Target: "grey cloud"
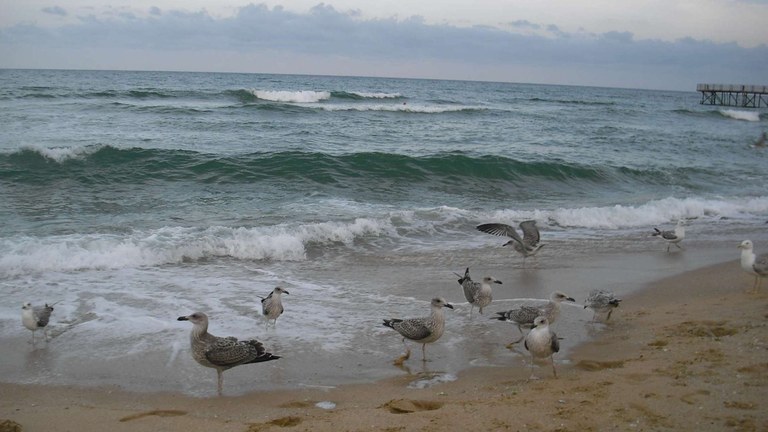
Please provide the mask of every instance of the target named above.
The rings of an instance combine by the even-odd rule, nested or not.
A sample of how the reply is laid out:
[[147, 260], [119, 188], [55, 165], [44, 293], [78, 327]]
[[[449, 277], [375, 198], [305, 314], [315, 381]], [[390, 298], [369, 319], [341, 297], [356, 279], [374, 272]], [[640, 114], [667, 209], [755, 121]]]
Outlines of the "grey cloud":
[[59, 6], [53, 6], [49, 7], [46, 7], [42, 9], [43, 12], [49, 14], [61, 16], [67, 16], [67, 11], [63, 8]]
[[[214, 18], [204, 11], [192, 12], [152, 8], [146, 17], [124, 14], [105, 18], [92, 15], [79, 17], [79, 23], [55, 29], [21, 25], [0, 30], [0, 44], [17, 43], [74, 49], [80, 47], [174, 51], [214, 50], [243, 53], [323, 56], [361, 60], [416, 62], [469, 63], [477, 67], [494, 66], [566, 67], [570, 65], [594, 68], [622, 68], [635, 72], [652, 67], [684, 71], [712, 69], [713, 58], [720, 65], [737, 65], [742, 71], [765, 72], [768, 68], [768, 47], [745, 48], [734, 44], [723, 44], [687, 38], [675, 41], [636, 40], [630, 32], [586, 33], [565, 34], [555, 26], [546, 26], [549, 36], [524, 34], [481, 26], [465, 28], [446, 25], [429, 25], [420, 17], [361, 20], [358, 12], [339, 12], [330, 6], [321, 4], [304, 13], [289, 12], [283, 8], [252, 4], [240, 9], [236, 15], [226, 18]], [[540, 25], [522, 20], [510, 23], [513, 28], [538, 29]]]

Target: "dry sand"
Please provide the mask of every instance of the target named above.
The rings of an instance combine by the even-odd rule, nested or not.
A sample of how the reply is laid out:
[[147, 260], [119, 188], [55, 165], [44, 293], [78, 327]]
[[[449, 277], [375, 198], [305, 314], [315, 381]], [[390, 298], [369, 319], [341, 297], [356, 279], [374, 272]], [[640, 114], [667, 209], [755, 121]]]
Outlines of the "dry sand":
[[[141, 394], [106, 388], [98, 389], [0, 384], [0, 432], [18, 429], [25, 431], [190, 431], [437, 431], [441, 430], [480, 431], [500, 430], [523, 431], [704, 431], [709, 430], [768, 431], [768, 287], [758, 294], [748, 293], [753, 279], [741, 271], [737, 262], [728, 262], [656, 282], [635, 296], [625, 299], [597, 340], [576, 348], [569, 356], [569, 364], [558, 364], [559, 379], [554, 379], [547, 364], [536, 371], [542, 380], [528, 381], [529, 368], [476, 368], [461, 373], [458, 380], [424, 389], [407, 389], [414, 377], [404, 372], [402, 377], [372, 384], [342, 386], [338, 388], [265, 392], [233, 397], [194, 398], [175, 394]], [[318, 408], [317, 402], [333, 401], [334, 409]]]

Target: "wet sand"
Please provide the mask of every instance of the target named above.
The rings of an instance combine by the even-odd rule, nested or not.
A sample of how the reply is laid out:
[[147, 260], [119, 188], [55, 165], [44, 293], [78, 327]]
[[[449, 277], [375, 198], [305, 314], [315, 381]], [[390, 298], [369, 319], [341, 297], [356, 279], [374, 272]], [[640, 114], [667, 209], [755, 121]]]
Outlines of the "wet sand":
[[[0, 384], [0, 430], [47, 431], [282, 431], [387, 431], [464, 430], [605, 431], [711, 430], [768, 431], [768, 285], [759, 294], [747, 293], [753, 280], [732, 261], [661, 280], [623, 301], [607, 326], [596, 326], [598, 338], [569, 352], [568, 359], [558, 358], [558, 379], [553, 379], [549, 365], [542, 365], [535, 372], [544, 379], [530, 381], [528, 367], [489, 367], [466, 370], [455, 381], [421, 389], [408, 388], [408, 384], [419, 378], [417, 372], [370, 384], [251, 393], [240, 396], [196, 398], [178, 394], [124, 392], [117, 388], [86, 388]], [[317, 405], [324, 401], [334, 403], [331, 410]], [[418, 359], [409, 361], [414, 369], [421, 363]]]

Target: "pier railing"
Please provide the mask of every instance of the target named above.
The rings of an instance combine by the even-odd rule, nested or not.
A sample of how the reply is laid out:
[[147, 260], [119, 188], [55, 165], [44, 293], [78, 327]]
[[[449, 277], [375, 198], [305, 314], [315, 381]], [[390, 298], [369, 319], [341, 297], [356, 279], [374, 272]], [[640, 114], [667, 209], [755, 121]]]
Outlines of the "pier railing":
[[753, 108], [768, 107], [768, 86], [756, 85], [737, 85], [715, 84], [697, 84], [697, 91], [702, 92], [702, 98], [700, 103], [704, 105], [714, 105]]

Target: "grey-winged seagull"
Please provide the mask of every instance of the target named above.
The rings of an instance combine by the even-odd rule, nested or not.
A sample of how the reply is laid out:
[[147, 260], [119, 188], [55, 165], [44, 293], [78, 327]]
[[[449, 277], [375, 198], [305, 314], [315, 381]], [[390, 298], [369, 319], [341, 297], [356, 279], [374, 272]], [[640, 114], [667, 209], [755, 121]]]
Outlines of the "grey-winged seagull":
[[267, 352], [262, 343], [256, 340], [248, 340], [240, 341], [234, 337], [218, 337], [208, 333], [208, 316], [202, 312], [196, 312], [190, 315], [178, 317], [178, 321], [190, 321], [193, 325], [190, 335], [192, 357], [203, 366], [217, 369], [217, 385], [218, 395], [222, 396], [223, 380], [223, 372], [233, 367], [245, 364], [257, 363], [279, 359], [280, 357]]
[[279, 286], [278, 286], [266, 297], [261, 299], [262, 307], [262, 311], [268, 326], [271, 319], [273, 326], [276, 326], [276, 320], [284, 311], [281, 298], [282, 293], [288, 295], [288, 291]]
[[551, 294], [548, 302], [541, 307], [528, 305], [521, 305], [520, 307], [501, 312], [497, 312], [498, 316], [493, 319], [511, 322], [516, 325], [521, 334], [520, 338], [510, 343], [510, 345], [520, 342], [525, 336], [523, 332], [523, 328], [530, 329], [534, 324], [535, 319], [539, 316], [545, 316], [549, 323], [554, 323], [558, 317], [560, 312], [560, 303], [564, 301], [575, 302], [575, 299], [560, 291], [556, 291]]
[[684, 249], [678, 244], [685, 238], [685, 223], [683, 219], [679, 219], [676, 226], [673, 230], [661, 230], [657, 228], [654, 228], [654, 233], [652, 233], [652, 236], [658, 236], [667, 243], [667, 252], [671, 251], [670, 250], [670, 246], [674, 244], [676, 246], [680, 249]]
[[29, 301], [22, 304], [22, 324], [28, 329], [32, 331], [32, 344], [35, 344], [35, 332], [39, 329], [43, 329], [44, 337], [46, 341], [48, 340], [47, 329], [51, 314], [54, 310], [53, 305], [48, 305], [46, 302], [45, 306], [39, 306], [33, 307]]
[[490, 276], [483, 277], [482, 282], [473, 281], [470, 276], [469, 267], [467, 267], [463, 276], [457, 273], [454, 273], [459, 277], [458, 282], [461, 286], [466, 299], [471, 304], [470, 315], [471, 318], [473, 308], [476, 306], [479, 308], [479, 313], [482, 314], [484, 307], [489, 305], [492, 301], [492, 284], [502, 284], [502, 282]]
[[752, 292], [758, 292], [762, 283], [762, 278], [768, 277], [768, 253], [764, 253], [756, 256], [753, 249], [753, 244], [751, 240], [745, 240], [737, 247], [742, 250], [740, 263], [743, 270], [755, 276], [755, 280]]
[[531, 375], [529, 379], [539, 379], [535, 375], [533, 370], [534, 364], [534, 360], [538, 358], [548, 358], [551, 360], [554, 378], [557, 378], [555, 363], [553, 355], [559, 351], [559, 341], [557, 336], [550, 328], [548, 319], [543, 316], [539, 316], [534, 321], [532, 329], [525, 338], [525, 347], [532, 356], [531, 363]]
[[593, 310], [593, 321], [595, 321], [600, 314], [601, 319], [604, 315], [604, 322], [611, 318], [610, 317], [614, 309], [618, 307], [621, 299], [616, 298], [614, 293], [612, 291], [599, 289], [593, 289], [589, 294], [585, 302], [584, 309], [589, 308]]
[[515, 228], [509, 225], [501, 223], [489, 223], [478, 225], [475, 229], [486, 233], [501, 236], [506, 236], [512, 239], [502, 245], [505, 246], [511, 245], [518, 253], [522, 254], [525, 262], [525, 258], [535, 255], [545, 244], [540, 243], [540, 233], [535, 220], [527, 220], [520, 223], [519, 226], [523, 234], [522, 239]]
[[399, 319], [395, 318], [391, 319], [384, 319], [383, 325], [393, 329], [403, 336], [403, 343], [406, 349], [406, 353], [394, 362], [398, 365], [410, 357], [410, 350], [404, 341], [408, 339], [422, 344], [422, 361], [426, 361], [426, 357], [425, 350], [426, 344], [435, 342], [442, 336], [445, 326], [445, 320], [443, 307], [447, 307], [452, 309], [455, 307], [442, 298], [433, 298], [431, 301], [431, 312], [430, 316], [421, 318]]

